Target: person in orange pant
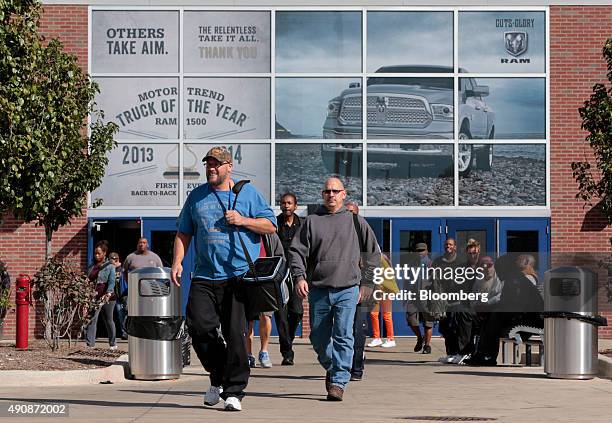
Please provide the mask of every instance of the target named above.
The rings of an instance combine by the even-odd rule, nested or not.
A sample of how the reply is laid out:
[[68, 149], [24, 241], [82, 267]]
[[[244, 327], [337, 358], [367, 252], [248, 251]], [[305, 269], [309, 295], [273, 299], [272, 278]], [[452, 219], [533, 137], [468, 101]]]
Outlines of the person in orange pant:
[[[375, 347], [380, 346], [384, 348], [388, 348], [395, 347], [392, 313], [392, 305], [391, 300], [385, 299], [376, 304], [370, 314], [369, 312], [372, 326], [373, 338], [371, 342], [366, 346], [370, 347]], [[400, 291], [393, 276], [390, 278], [385, 278], [381, 285], [382, 291], [388, 293], [396, 293]], [[380, 332], [379, 321], [380, 309], [382, 309], [383, 317], [387, 338], [385, 342], [382, 341]], [[381, 267], [384, 269], [391, 266], [390, 261], [386, 255], [381, 254]]]

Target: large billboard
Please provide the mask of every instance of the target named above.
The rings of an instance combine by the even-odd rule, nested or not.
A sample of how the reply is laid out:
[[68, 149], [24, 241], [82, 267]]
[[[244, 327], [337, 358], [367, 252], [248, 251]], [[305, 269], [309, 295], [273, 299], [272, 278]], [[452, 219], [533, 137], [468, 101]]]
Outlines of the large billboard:
[[91, 69], [93, 73], [126, 73], [139, 72], [156, 73], [179, 72], [179, 11], [119, 11], [97, 10], [92, 12], [92, 28]]
[[270, 12], [233, 12], [229, 13], [225, 11], [185, 11], [183, 21], [183, 50], [184, 54], [183, 71], [189, 73], [212, 73], [217, 72], [226, 73], [230, 72], [241, 73], [270, 72]]

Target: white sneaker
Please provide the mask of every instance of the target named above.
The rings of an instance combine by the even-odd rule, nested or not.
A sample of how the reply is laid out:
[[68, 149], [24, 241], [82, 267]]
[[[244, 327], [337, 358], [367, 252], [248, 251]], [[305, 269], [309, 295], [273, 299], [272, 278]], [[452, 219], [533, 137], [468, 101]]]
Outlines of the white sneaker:
[[383, 342], [380, 338], [374, 338], [371, 342], [366, 345], [369, 347], [375, 347], [380, 346], [384, 343]]
[[262, 368], [269, 368], [273, 367], [273, 365], [269, 356], [269, 353], [266, 351], [260, 351], [258, 356], [259, 362]]
[[393, 340], [386, 340], [386, 342], [382, 343], [381, 346], [383, 348], [389, 348], [396, 347], [396, 342]]
[[443, 364], [452, 364], [452, 362], [454, 359], [455, 355], [447, 355], [439, 358], [438, 361], [439, 362]]
[[471, 358], [471, 354], [465, 354], [467, 355], [463, 355], [457, 364], [462, 365], [466, 365], [465, 361]]
[[222, 387], [210, 386], [208, 390], [205, 392], [204, 397], [204, 405], [211, 406], [213, 406], [220, 402], [220, 395], [223, 391]]
[[116, 345], [112, 345], [114, 346], [110, 346], [109, 349], [113, 351], [118, 349], [118, 346]]
[[240, 411], [242, 410], [241, 401], [236, 397], [228, 397], [225, 401], [224, 411]]
[[457, 354], [452, 356], [451, 357], [448, 361], [449, 364], [460, 364], [464, 357], [465, 356], [461, 354]]

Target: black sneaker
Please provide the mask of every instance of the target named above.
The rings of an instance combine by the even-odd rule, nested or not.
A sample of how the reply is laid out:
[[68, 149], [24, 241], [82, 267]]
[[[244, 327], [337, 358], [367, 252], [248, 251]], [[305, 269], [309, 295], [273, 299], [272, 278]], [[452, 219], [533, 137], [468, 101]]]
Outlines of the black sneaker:
[[363, 375], [360, 375], [352, 374], [350, 378], [350, 381], [361, 381], [363, 379]]
[[431, 354], [431, 346], [429, 345], [424, 345], [422, 353], [425, 354]]
[[283, 358], [281, 365], [284, 366], [293, 366], [294, 364], [293, 358]]
[[496, 360], [491, 357], [475, 355], [471, 357], [464, 360], [463, 360], [462, 364], [463, 364], [471, 366], [495, 366], [497, 365]]
[[418, 339], [416, 344], [414, 348], [414, 352], [420, 352], [423, 346], [423, 339]]

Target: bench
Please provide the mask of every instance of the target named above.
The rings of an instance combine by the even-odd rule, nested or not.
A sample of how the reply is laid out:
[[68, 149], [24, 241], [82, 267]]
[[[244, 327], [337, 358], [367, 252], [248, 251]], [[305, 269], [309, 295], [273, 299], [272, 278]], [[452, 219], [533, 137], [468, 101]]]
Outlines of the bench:
[[[507, 338], [500, 338], [502, 357], [502, 365], [520, 365], [522, 361], [520, 349], [521, 345], [525, 345], [525, 365], [530, 366], [534, 365], [533, 354], [533, 347], [537, 345], [538, 351], [538, 360], [537, 365], [542, 365], [544, 361], [543, 336], [543, 329], [526, 326], [518, 326], [511, 329]], [[523, 341], [521, 334], [528, 334], [532, 336], [527, 340]]]

